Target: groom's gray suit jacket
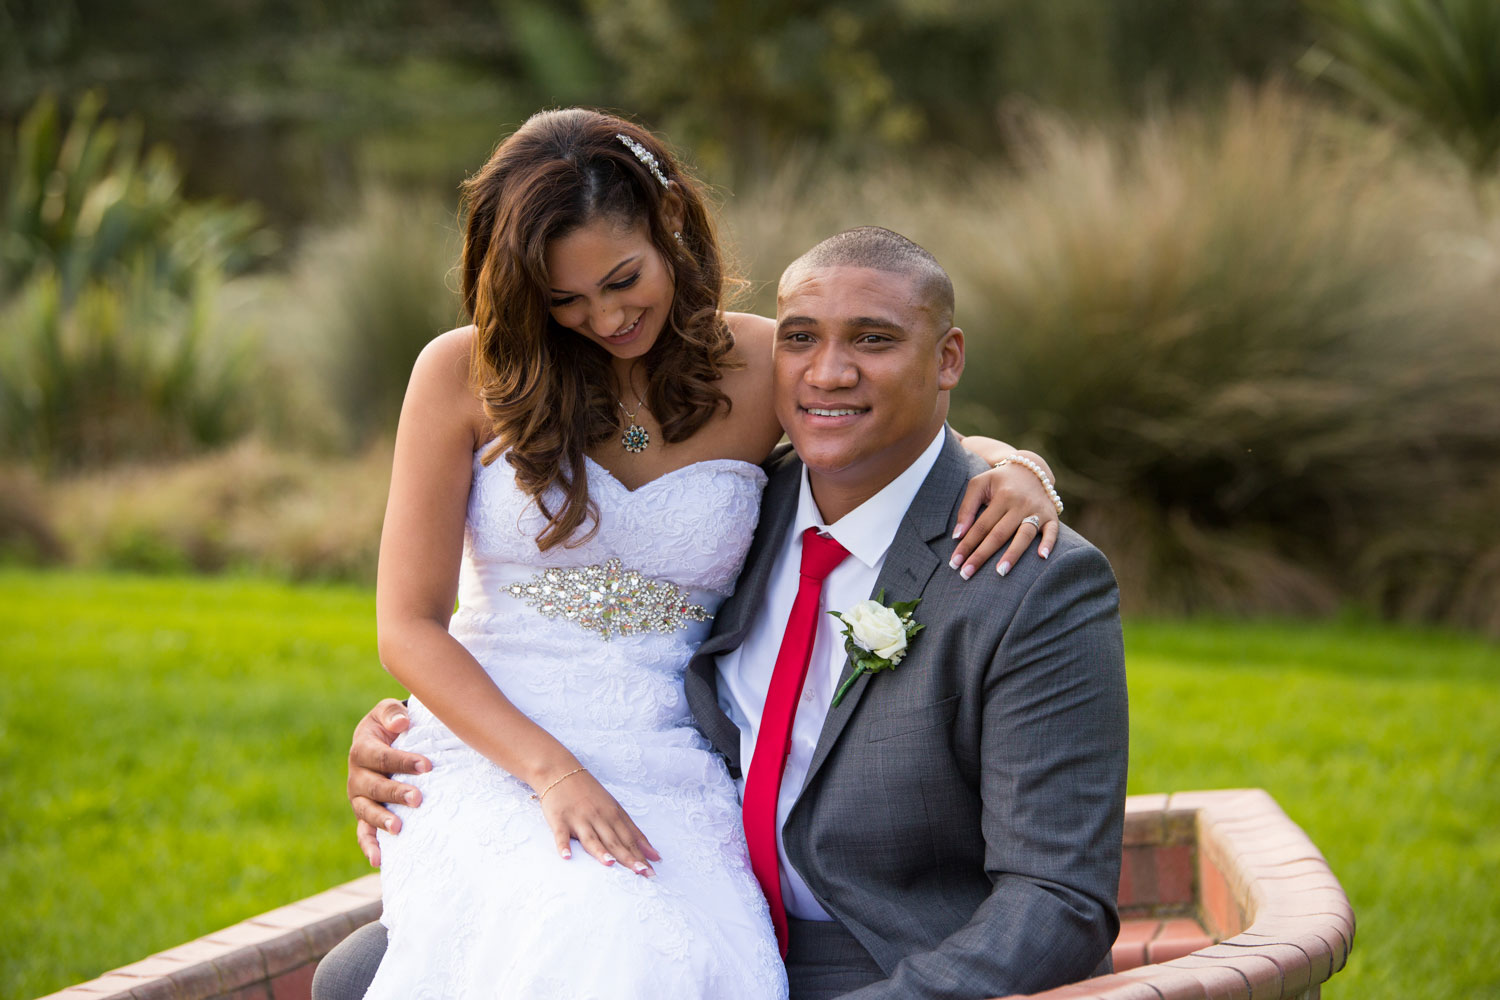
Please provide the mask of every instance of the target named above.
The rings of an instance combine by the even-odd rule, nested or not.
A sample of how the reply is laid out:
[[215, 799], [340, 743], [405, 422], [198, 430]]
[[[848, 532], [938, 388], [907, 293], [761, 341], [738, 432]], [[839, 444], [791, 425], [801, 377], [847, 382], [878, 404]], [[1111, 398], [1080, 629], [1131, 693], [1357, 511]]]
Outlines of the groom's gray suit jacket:
[[[1106, 960], [1119, 926], [1117, 911], [1128, 737], [1125, 679], [1116, 582], [1103, 554], [1066, 526], [1047, 561], [1030, 555], [1002, 579], [989, 563], [968, 582], [946, 566], [955, 545], [950, 536], [964, 484], [984, 464], [968, 455], [951, 432], [936, 464], [906, 513], [876, 583], [888, 602], [923, 599], [914, 616], [926, 626], [895, 670], [861, 677], [827, 717], [803, 789], [783, 829], [787, 857], [824, 907], [858, 939], [890, 978], [852, 994], [862, 1000], [881, 998], [969, 998], [1031, 992], [1088, 977]], [[687, 695], [700, 726], [733, 768], [740, 768], [740, 732], [717, 705], [715, 655], [739, 646], [763, 602], [768, 576], [798, 503], [801, 463], [790, 453], [772, 458], [759, 526], [742, 575], [687, 672]]]

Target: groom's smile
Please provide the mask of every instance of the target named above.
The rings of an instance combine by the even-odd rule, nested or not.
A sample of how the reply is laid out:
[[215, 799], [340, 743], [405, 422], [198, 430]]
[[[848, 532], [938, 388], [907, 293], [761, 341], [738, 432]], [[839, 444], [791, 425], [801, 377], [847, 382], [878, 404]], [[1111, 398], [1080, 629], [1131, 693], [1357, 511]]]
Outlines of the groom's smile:
[[944, 312], [928, 301], [913, 276], [865, 267], [843, 266], [822, 267], [793, 265], [783, 277], [778, 293], [778, 324], [774, 347], [777, 415], [808, 471], [815, 498], [830, 522], [876, 493], [898, 475], [930, 444], [947, 415], [947, 390], [956, 384], [963, 367], [963, 332], [948, 326]]

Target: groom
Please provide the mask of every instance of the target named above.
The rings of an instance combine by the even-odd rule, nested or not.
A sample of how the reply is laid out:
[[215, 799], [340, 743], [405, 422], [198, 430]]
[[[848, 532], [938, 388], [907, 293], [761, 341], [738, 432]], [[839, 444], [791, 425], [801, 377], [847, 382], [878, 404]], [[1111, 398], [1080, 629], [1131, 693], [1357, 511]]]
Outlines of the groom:
[[[687, 694], [700, 726], [744, 783], [746, 839], [785, 950], [793, 1000], [993, 997], [1048, 989], [1103, 969], [1115, 935], [1128, 733], [1116, 583], [1103, 555], [1066, 527], [1048, 560], [1024, 560], [1007, 575], [938, 573], [955, 548], [949, 532], [975, 462], [945, 427], [949, 394], [964, 368], [964, 334], [953, 325], [953, 285], [932, 255], [895, 233], [867, 226], [826, 239], [789, 266], [780, 282], [774, 360], [777, 412], [795, 450], [772, 458], [757, 535], [737, 587], [687, 670]], [[856, 674], [836, 612], [876, 595], [886, 604], [919, 601], [912, 620], [921, 625], [893, 669]], [[390, 799], [402, 788], [366, 769], [408, 769], [371, 715], [361, 724], [351, 756], [351, 793]], [[360, 932], [328, 970], [329, 979], [379, 960], [374, 932]]]

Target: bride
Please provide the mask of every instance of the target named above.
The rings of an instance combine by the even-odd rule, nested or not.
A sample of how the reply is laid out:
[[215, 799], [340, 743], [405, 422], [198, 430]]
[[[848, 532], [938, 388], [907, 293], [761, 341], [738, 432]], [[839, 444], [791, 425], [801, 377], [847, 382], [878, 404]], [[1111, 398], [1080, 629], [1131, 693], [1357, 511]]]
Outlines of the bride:
[[[731, 591], [752, 537], [765, 476], [759, 467], [782, 435], [770, 405], [772, 320], [718, 311], [724, 279], [720, 255], [699, 187], [647, 131], [616, 117], [577, 109], [538, 113], [504, 142], [464, 189], [467, 217], [461, 286], [472, 325], [435, 338], [415, 364], [399, 425], [377, 586], [378, 650], [387, 669], [411, 692], [410, 726], [397, 745], [434, 763], [416, 779], [423, 807], [403, 809], [404, 833], [380, 836], [387, 949], [369, 997], [781, 998], [787, 987], [766, 905], [748, 865], [734, 782], [694, 725], [683, 694], [683, 670], [718, 606]], [[992, 511], [972, 529], [991, 553], [1009, 535], [1020, 513]], [[1003, 443], [968, 438], [972, 450], [1009, 454]], [[1037, 488], [1035, 510], [1051, 519], [1051, 505]]]

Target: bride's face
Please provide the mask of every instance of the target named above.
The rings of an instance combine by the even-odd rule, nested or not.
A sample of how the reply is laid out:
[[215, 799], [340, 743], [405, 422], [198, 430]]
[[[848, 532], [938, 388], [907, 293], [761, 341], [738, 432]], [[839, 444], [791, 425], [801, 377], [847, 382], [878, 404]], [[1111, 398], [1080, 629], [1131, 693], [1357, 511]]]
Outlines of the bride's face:
[[644, 220], [631, 224], [601, 216], [549, 243], [544, 254], [549, 278], [550, 311], [555, 322], [599, 344], [617, 359], [639, 358], [649, 350], [664, 327], [672, 305], [675, 286], [670, 272], [651, 240]]

